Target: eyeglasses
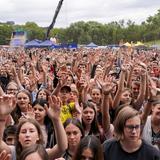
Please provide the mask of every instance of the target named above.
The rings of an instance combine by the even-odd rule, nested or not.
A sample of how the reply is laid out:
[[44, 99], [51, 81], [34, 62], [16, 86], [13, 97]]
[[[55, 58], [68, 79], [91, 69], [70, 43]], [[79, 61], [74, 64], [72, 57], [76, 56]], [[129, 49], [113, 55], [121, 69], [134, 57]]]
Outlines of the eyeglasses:
[[125, 129], [126, 127], [129, 131], [133, 131], [135, 129], [136, 130], [140, 129], [141, 125], [125, 125]]

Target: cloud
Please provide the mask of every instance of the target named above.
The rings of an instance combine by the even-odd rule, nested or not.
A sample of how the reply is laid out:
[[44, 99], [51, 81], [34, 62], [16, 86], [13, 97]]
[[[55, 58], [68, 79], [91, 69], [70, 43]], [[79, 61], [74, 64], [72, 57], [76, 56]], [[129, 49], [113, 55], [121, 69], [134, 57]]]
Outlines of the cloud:
[[0, 3], [0, 13], [3, 13], [8, 12], [6, 13], [11, 12], [12, 12], [14, 7], [14, 3], [13, 3], [9, 0], [1, 0]]
[[[103, 23], [107, 23], [113, 21], [118, 21], [122, 19], [127, 20], [129, 19], [138, 23], [145, 21], [147, 17], [156, 13], [159, 8], [160, 4], [160, 0], [121, 0], [123, 1], [117, 0], [79, 0], [64, 0], [62, 7], [57, 19], [55, 27], [64, 27], [68, 26], [72, 23], [82, 20], [87, 21], [92, 20], [97, 21]], [[29, 21], [35, 22], [41, 26], [48, 26], [51, 22], [59, 0], [0, 0], [0, 21], [8, 21], [10, 20], [14, 21], [18, 24], [23, 24]]]

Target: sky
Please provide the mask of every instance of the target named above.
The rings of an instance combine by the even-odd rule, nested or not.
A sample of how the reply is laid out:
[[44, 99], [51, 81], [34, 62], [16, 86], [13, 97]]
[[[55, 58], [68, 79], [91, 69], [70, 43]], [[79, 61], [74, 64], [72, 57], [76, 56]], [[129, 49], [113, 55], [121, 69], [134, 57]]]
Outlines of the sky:
[[[72, 23], [79, 21], [96, 21], [101, 23], [106, 24], [113, 21], [117, 21], [124, 19], [126, 23], [129, 19], [139, 25], [143, 21], [145, 21], [150, 16], [154, 16], [160, 8], [160, 0], [64, 0], [62, 7], [58, 16], [54, 27], [60, 27], [64, 28], [69, 26]], [[40, 26], [45, 27], [49, 26], [52, 20], [59, 1], [60, 0], [0, 0], [0, 22], [13, 21], [17, 24], [24, 24], [27, 22], [34, 22]]]

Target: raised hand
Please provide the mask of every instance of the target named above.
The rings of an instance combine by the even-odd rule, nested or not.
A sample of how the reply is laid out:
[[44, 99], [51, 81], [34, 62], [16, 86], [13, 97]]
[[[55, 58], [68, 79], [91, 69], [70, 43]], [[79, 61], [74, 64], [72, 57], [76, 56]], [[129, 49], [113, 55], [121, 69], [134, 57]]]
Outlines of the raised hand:
[[61, 87], [64, 85], [65, 85], [67, 77], [68, 77], [67, 72], [64, 72], [60, 70], [60, 72], [59, 70], [57, 76], [58, 74], [58, 86]]
[[9, 154], [4, 150], [0, 153], [0, 160], [11, 160], [11, 155]]
[[61, 105], [62, 105], [61, 102], [60, 98], [55, 96], [49, 96], [49, 109], [46, 104], [45, 107], [45, 108], [49, 117], [53, 120], [59, 120], [60, 119]]
[[147, 70], [147, 65], [144, 63], [140, 61], [138, 64], [139, 64], [139, 66], [146, 70]]
[[14, 78], [18, 75], [17, 74], [15, 66], [12, 66], [11, 70], [13, 74]]
[[1, 96], [0, 99], [0, 115], [7, 115], [11, 113], [16, 106], [16, 98], [14, 96], [10, 95], [3, 95], [5, 96]]
[[121, 71], [126, 72], [127, 71], [127, 67], [126, 64], [122, 64], [124, 65], [121, 65]]
[[42, 71], [45, 73], [49, 72], [48, 71], [48, 66], [46, 64], [42, 63], [41, 62]]
[[99, 84], [100, 84], [104, 95], [106, 95], [110, 93], [111, 93], [111, 92], [115, 85], [116, 86], [115, 82], [114, 84], [113, 81], [113, 77], [109, 77], [111, 76], [105, 78], [105, 82], [101, 83], [100, 81]]
[[150, 76], [149, 78], [150, 86], [149, 84], [150, 92], [151, 96], [156, 96], [158, 94], [156, 93], [160, 91], [160, 88], [157, 87], [156, 81], [154, 81]]

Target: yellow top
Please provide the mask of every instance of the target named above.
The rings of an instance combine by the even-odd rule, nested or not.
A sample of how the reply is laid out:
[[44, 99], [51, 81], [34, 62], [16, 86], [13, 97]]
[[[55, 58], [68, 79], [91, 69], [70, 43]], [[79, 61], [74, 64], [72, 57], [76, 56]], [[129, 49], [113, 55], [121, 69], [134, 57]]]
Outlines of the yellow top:
[[61, 110], [60, 117], [63, 124], [68, 118], [72, 118], [72, 111], [74, 110], [74, 106], [75, 106], [74, 102], [72, 102], [66, 105], [62, 105], [62, 108]]

